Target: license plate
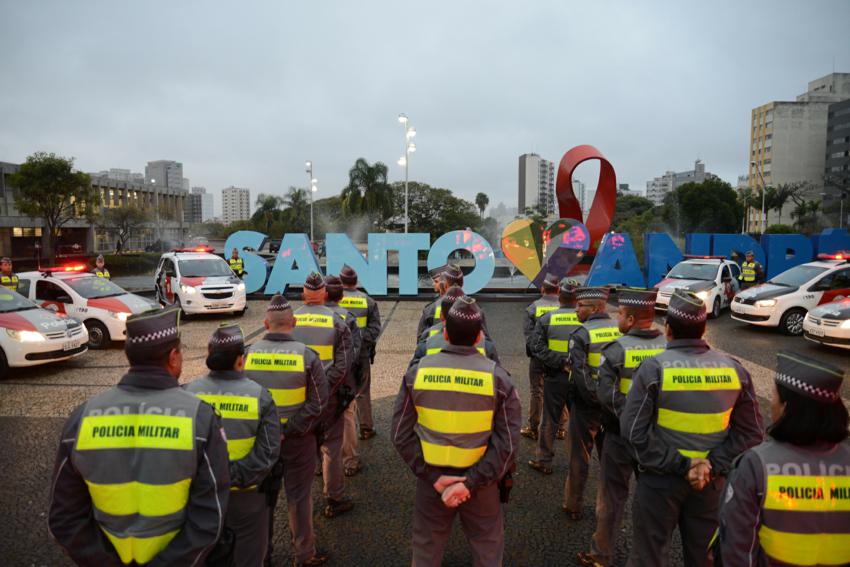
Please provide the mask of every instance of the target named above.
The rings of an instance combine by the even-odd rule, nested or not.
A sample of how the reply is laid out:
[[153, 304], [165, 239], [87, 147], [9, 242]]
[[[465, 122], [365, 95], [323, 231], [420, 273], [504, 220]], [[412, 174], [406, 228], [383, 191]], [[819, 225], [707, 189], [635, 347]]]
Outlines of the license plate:
[[63, 343], [63, 350], [66, 351], [77, 349], [80, 345], [81, 344], [77, 341], [67, 341]]
[[825, 334], [823, 329], [822, 329], [818, 327], [812, 327], [808, 329], [807, 330], [807, 331], [810, 335], [818, 337], [824, 337]]
[[750, 313], [754, 310], [752, 306], [740, 304], [736, 304], [734, 310], [735, 311], [741, 313], [749, 314]]
[[214, 302], [210, 304], [210, 308], [214, 309], [218, 309], [225, 308], [229, 306], [229, 302], [225, 301], [222, 301], [218, 302]]

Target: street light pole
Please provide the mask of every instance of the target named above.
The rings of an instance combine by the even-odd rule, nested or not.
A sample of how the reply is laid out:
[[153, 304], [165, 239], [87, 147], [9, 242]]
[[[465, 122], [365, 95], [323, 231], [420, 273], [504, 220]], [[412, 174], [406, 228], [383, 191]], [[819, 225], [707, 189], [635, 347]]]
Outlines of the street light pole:
[[152, 178], [151, 177], [150, 181], [153, 186], [154, 194], [155, 220], [156, 232], [155, 236], [161, 239], [162, 235], [160, 224], [159, 192], [157, 190], [156, 179]]
[[309, 176], [310, 182], [308, 191], [310, 195], [310, 233], [311, 247], [314, 240], [314, 225], [313, 202], [313, 192], [317, 191], [317, 179], [313, 177], [313, 162], [309, 160], [305, 162], [307, 172]]
[[759, 221], [760, 230], [760, 234], [764, 234], [766, 228], [765, 207], [765, 192], [766, 188], [765, 183], [762, 172], [757, 163], [751, 160], [750, 165], [757, 171], [761, 184], [762, 201], [761, 206], [761, 217]]
[[416, 134], [416, 130], [409, 124], [409, 120], [405, 113], [400, 113], [398, 119], [405, 129], [404, 144], [404, 154], [397, 162], [405, 167], [405, 187], [404, 210], [404, 232], [408, 233], [408, 222], [409, 218], [408, 211], [408, 196], [409, 174], [409, 160], [410, 154], [416, 150], [416, 145], [411, 141]]

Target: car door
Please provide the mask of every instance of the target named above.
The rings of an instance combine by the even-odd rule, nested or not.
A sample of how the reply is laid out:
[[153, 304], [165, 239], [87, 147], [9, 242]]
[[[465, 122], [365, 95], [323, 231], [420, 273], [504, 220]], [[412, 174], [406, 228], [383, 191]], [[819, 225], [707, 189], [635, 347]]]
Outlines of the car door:
[[174, 265], [170, 258], [162, 258], [155, 277], [155, 285], [157, 293], [157, 299], [163, 303], [170, 304], [174, 302], [174, 297], [173, 286], [177, 284], [174, 280]]
[[70, 294], [55, 282], [48, 280], [37, 280], [35, 288], [35, 301], [43, 308], [52, 310], [61, 314], [67, 314], [73, 304], [73, 300]]
[[823, 292], [817, 304], [819, 305], [832, 302], [836, 300], [838, 296], [850, 297], [850, 268], [844, 268], [833, 272], [820, 279], [815, 285], [810, 288], [810, 291]]
[[721, 293], [720, 291], [721, 308], [727, 308], [731, 303], [737, 290], [735, 280], [732, 275], [729, 264], [725, 264], [722, 268], [720, 286]]

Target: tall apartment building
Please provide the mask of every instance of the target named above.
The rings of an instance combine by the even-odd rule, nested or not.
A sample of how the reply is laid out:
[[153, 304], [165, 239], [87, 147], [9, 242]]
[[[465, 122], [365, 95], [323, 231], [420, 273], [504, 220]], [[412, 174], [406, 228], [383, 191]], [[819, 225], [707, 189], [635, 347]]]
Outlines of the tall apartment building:
[[521, 215], [526, 208], [538, 208], [549, 216], [554, 216], [557, 206], [555, 195], [555, 167], [553, 162], [543, 159], [539, 155], [532, 153], [519, 156], [518, 210]]
[[191, 194], [200, 195], [200, 212], [201, 222], [206, 222], [211, 220], [214, 216], [214, 207], [213, 196], [211, 193], [207, 193], [205, 187], [197, 186], [191, 188]]
[[825, 160], [824, 187], [825, 193], [823, 209], [829, 219], [839, 226], [844, 227], [848, 226], [850, 195], [850, 99], [845, 101], [831, 104], [828, 109], [827, 132], [827, 140]]
[[152, 183], [158, 186], [172, 188], [183, 189], [183, 165], [179, 162], [167, 160], [159, 160], [146, 163], [145, 176], [146, 183]]
[[657, 206], [663, 204], [665, 196], [670, 193], [680, 186], [686, 183], [701, 183], [708, 179], [716, 178], [718, 176], [706, 171], [704, 161], [697, 159], [694, 165], [694, 169], [680, 172], [668, 171], [661, 176], [646, 182], [646, 198], [653, 202]]
[[[827, 129], [828, 115], [831, 104], [850, 99], [850, 73], [833, 73], [809, 83], [807, 92], [798, 96], [795, 101], [773, 101], [753, 109], [751, 113], [751, 139], [748, 157], [749, 188], [759, 192], [763, 186], [776, 186], [781, 184], [808, 183], [807, 199], [819, 199], [824, 186], [823, 179], [826, 166]], [[761, 231], [759, 220], [760, 210], [749, 210], [748, 221], [749, 230], [755, 232]], [[795, 204], [788, 202], [783, 208], [776, 220], [785, 223], [791, 221], [790, 213]]]
[[223, 223], [227, 225], [240, 220], [249, 220], [251, 216], [250, 201], [250, 190], [246, 188], [239, 188], [231, 186], [222, 190], [222, 217]]

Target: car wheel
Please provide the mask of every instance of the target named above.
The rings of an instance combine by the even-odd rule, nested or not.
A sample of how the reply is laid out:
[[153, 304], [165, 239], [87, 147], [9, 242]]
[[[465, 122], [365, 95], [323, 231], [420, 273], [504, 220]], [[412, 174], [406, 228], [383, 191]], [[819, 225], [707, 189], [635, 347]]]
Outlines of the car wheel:
[[806, 314], [806, 310], [799, 308], [791, 308], [782, 315], [779, 325], [780, 329], [786, 334], [794, 336], [798, 336], [802, 334], [803, 330], [803, 322]]
[[84, 322], [89, 334], [89, 339], [88, 346], [92, 349], [102, 349], [107, 347], [111, 339], [108, 330], [102, 322], [93, 319], [91, 319]]
[[719, 297], [714, 299], [714, 301], [711, 313], [711, 318], [715, 319], [721, 316], [721, 303]]
[[0, 348], [0, 379], [4, 379], [8, 376], [9, 372], [9, 368], [7, 360], [4, 352]]

